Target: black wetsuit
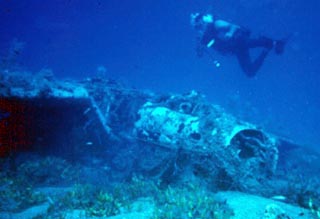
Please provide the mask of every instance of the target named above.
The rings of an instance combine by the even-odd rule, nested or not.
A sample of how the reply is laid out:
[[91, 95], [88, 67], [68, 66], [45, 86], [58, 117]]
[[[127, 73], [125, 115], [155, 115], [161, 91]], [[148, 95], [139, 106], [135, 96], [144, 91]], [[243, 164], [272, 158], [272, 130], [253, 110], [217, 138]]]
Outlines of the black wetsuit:
[[[225, 38], [225, 32], [219, 31], [215, 26], [213, 22], [207, 25], [205, 30], [200, 40], [202, 47], [207, 47], [210, 42], [214, 40], [214, 42], [210, 48], [212, 48], [219, 52], [223, 54], [231, 54], [236, 56], [242, 69], [248, 77], [253, 77], [260, 68], [269, 51], [273, 48], [274, 40], [266, 37], [260, 37], [255, 39], [250, 37], [250, 31], [244, 28], [238, 28], [231, 38]], [[257, 48], [259, 47], [264, 48], [255, 60], [251, 61], [249, 50], [252, 48]]]

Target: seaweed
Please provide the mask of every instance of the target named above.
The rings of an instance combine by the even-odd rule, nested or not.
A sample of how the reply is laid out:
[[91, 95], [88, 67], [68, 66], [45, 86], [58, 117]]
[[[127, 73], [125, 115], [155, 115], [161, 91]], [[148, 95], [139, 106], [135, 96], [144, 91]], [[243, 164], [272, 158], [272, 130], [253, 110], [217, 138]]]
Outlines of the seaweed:
[[28, 183], [27, 181], [11, 177], [0, 177], [0, 211], [4, 211], [17, 212], [32, 206], [45, 202], [46, 200], [45, 196], [42, 193], [35, 191], [33, 186]]

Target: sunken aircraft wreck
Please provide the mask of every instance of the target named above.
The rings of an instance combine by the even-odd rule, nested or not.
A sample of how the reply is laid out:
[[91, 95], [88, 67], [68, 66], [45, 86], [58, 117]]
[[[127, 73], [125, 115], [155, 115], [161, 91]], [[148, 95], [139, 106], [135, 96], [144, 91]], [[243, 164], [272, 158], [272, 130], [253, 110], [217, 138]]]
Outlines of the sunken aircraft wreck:
[[[299, 149], [307, 157], [316, 155], [290, 141], [266, 131], [253, 124], [240, 120], [224, 111], [221, 107], [208, 102], [203, 96], [195, 91], [184, 94], [175, 94], [159, 95], [151, 92], [129, 88], [115, 81], [99, 77], [88, 78], [81, 81], [56, 80], [50, 70], [44, 70], [34, 75], [26, 73], [12, 72], [0, 76], [1, 111], [7, 112], [9, 125], [2, 129], [1, 156], [14, 156], [18, 153], [29, 152], [63, 156], [69, 159], [101, 165], [107, 165], [114, 170], [113, 179], [124, 179], [131, 176], [134, 172], [160, 181], [162, 185], [192, 180], [200, 181], [213, 189], [236, 190], [269, 196], [283, 192], [284, 186], [289, 180], [284, 171], [294, 166], [297, 171], [303, 171], [303, 162], [295, 157]], [[297, 200], [300, 194], [292, 194]], [[310, 162], [305, 158], [305, 163]], [[302, 204], [307, 201], [301, 200]]]

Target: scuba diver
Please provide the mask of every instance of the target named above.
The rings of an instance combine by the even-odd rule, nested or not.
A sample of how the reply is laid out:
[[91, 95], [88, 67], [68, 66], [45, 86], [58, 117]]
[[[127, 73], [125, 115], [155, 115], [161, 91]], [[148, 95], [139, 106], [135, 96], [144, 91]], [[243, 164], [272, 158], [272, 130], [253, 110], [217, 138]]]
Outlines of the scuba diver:
[[[198, 42], [197, 49], [197, 54], [200, 58], [204, 52], [210, 53], [207, 49], [213, 49], [224, 55], [229, 54], [236, 56], [241, 67], [241, 68], [248, 77], [254, 77], [262, 65], [269, 52], [274, 49], [275, 53], [279, 55], [283, 53], [287, 39], [283, 40], [274, 40], [263, 36], [256, 38], [250, 38], [250, 30], [235, 24], [230, 23], [224, 20], [216, 19], [210, 14], [205, 14], [195, 13], [191, 15], [191, 24], [198, 33], [199, 35], [197, 38]], [[261, 53], [253, 60], [251, 60], [250, 51], [253, 48], [262, 48]]]

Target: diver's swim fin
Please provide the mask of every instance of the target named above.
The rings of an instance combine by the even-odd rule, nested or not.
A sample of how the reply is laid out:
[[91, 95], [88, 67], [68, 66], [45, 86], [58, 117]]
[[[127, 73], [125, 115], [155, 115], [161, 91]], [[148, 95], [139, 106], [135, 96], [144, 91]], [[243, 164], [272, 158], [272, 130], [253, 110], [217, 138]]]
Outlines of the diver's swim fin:
[[275, 46], [274, 50], [275, 48], [275, 53], [279, 55], [283, 54], [285, 45], [286, 43], [286, 41], [282, 40], [278, 40], [275, 42]]
[[292, 36], [289, 36], [283, 39], [279, 40], [277, 40], [275, 41], [275, 45], [274, 49], [276, 54], [280, 55], [283, 54], [285, 47], [285, 46], [290, 38]]

